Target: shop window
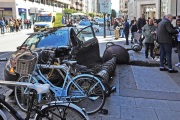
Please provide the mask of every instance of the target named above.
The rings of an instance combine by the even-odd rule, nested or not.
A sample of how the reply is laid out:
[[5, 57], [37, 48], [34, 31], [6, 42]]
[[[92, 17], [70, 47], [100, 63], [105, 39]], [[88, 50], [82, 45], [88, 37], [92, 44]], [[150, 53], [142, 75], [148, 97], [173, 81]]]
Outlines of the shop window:
[[35, 2], [40, 3], [40, 0], [35, 0]]
[[45, 0], [41, 0], [41, 3], [44, 4], [45, 4]]
[[51, 6], [54, 6], [54, 2], [55, 1], [51, 0]]
[[46, 0], [46, 4], [49, 5], [50, 5], [50, 0]]

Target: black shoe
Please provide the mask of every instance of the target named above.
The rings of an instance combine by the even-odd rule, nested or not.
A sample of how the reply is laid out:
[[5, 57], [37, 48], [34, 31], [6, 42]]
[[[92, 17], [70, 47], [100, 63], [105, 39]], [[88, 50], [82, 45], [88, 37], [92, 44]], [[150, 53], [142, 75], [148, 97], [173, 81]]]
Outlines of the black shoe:
[[113, 39], [115, 40], [119, 39], [117, 38]]
[[174, 70], [168, 70], [169, 73], [177, 73], [179, 71], [172, 69]]
[[133, 41], [130, 42], [133, 44]]
[[165, 68], [160, 68], [160, 71], [168, 71], [168, 69], [164, 67]]
[[148, 56], [144, 57], [147, 58], [148, 58]]

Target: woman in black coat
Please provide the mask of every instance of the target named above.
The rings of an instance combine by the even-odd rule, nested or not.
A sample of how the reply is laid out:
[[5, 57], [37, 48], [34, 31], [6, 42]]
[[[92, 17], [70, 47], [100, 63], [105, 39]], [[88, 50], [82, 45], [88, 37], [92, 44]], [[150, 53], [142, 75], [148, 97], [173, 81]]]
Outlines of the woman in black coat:
[[135, 20], [134, 23], [131, 28], [131, 35], [132, 33], [131, 39], [131, 43], [133, 43], [133, 40], [135, 32], [137, 32], [138, 28], [137, 30], [137, 25]]

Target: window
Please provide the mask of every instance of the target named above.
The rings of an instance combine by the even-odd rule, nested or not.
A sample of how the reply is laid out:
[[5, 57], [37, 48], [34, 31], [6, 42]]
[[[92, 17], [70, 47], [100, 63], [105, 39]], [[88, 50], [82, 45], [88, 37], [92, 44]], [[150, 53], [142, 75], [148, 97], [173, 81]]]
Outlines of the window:
[[40, 0], [35, 0], [35, 2], [40, 3]]
[[89, 41], [90, 40], [94, 38], [94, 37], [91, 27], [87, 27], [87, 28], [81, 30], [81, 32], [77, 35], [78, 39], [82, 41], [83, 42]]
[[41, 0], [41, 3], [44, 4], [45, 4], [45, 0]]

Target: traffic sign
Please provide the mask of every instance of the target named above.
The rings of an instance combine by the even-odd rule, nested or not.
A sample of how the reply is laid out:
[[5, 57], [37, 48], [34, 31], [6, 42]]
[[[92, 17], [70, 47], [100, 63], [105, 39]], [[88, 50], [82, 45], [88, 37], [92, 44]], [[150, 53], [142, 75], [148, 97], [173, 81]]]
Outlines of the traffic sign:
[[111, 0], [99, 0], [100, 8], [100, 12], [103, 13], [107, 14], [111, 14]]

